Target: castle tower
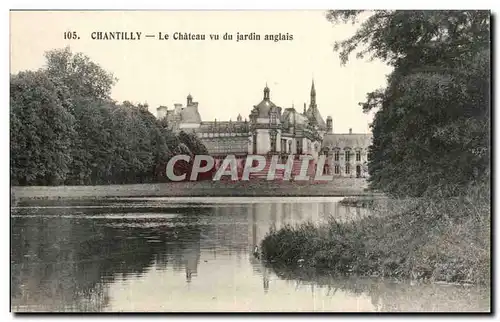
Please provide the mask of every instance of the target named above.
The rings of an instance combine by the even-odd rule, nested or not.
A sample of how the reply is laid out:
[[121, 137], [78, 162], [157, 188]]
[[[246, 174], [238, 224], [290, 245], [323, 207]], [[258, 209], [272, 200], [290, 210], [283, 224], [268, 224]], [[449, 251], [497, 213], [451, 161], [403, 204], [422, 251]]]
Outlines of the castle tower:
[[316, 93], [315, 89], [314, 80], [312, 80], [312, 83], [310, 95], [310, 106], [314, 108], [316, 107]]
[[316, 125], [317, 124], [316, 115], [317, 108], [316, 101], [316, 92], [314, 83], [314, 79], [313, 78], [311, 88], [310, 95], [309, 116], [311, 123], [312, 124]]
[[270, 152], [281, 152], [281, 130], [280, 126], [281, 114], [281, 109], [270, 100], [270, 90], [266, 83], [266, 85], [263, 91], [263, 100], [258, 104], [253, 107], [250, 117], [252, 124], [252, 138], [249, 145], [249, 153], [254, 154], [266, 154]]
[[176, 108], [179, 111], [181, 124], [179, 125], [180, 129], [192, 129], [199, 128], [201, 121], [201, 117], [198, 110], [198, 102], [193, 102], [193, 98], [190, 93], [187, 97], [187, 105], [183, 108], [181, 104], [175, 104]]
[[327, 128], [325, 120], [322, 118], [321, 113], [320, 113], [316, 103], [316, 93], [314, 80], [312, 80], [312, 82], [310, 94], [310, 104], [308, 109], [305, 114], [307, 118], [308, 118], [311, 125], [317, 126], [319, 130], [323, 133], [325, 133]]

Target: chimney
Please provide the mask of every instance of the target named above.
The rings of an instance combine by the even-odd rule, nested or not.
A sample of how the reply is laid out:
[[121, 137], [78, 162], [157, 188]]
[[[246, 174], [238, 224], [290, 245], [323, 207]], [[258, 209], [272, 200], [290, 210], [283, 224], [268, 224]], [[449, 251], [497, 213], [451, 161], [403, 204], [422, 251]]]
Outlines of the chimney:
[[165, 106], [161, 106], [157, 108], [157, 116], [159, 120], [160, 118], [160, 120], [164, 118], [165, 116], [166, 118], [167, 112], [167, 107]]
[[327, 132], [328, 133], [333, 133], [333, 121], [331, 116], [327, 116], [326, 122]]
[[349, 128], [349, 134], [352, 134], [352, 128]]

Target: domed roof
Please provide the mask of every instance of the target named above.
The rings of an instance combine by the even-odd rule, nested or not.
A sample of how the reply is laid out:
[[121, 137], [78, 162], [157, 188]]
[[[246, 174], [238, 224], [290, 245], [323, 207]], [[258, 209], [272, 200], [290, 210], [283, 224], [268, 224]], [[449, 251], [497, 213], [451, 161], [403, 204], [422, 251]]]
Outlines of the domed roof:
[[264, 97], [262, 101], [258, 104], [254, 106], [254, 110], [258, 111], [257, 112], [257, 117], [262, 118], [269, 118], [269, 114], [270, 110], [277, 107], [270, 99], [270, 90], [266, 83], [266, 87], [264, 89]]
[[268, 99], [264, 99], [257, 105], [255, 107], [258, 111], [258, 117], [261, 118], [267, 118], [269, 117], [269, 113], [271, 109], [276, 107], [276, 106], [273, 102]]

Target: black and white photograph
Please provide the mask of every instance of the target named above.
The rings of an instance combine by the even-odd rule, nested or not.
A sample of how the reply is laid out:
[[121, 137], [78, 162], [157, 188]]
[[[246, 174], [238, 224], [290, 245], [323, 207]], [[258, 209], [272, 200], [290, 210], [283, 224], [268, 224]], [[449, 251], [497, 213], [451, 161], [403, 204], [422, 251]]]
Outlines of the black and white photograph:
[[492, 11], [486, 10], [18, 10], [10, 10], [9, 146], [10, 186], [10, 309], [12, 313], [247, 313], [326, 313], [492, 313], [492, 281]]

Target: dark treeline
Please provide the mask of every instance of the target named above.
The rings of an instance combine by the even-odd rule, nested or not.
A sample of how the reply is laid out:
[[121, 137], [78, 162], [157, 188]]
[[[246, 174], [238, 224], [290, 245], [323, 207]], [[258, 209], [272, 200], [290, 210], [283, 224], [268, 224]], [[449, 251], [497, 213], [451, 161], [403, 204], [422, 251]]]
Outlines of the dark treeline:
[[164, 166], [173, 155], [206, 153], [206, 149], [194, 135], [185, 133], [174, 134], [149, 112], [147, 104], [117, 103], [110, 98], [110, 92], [116, 80], [113, 76], [81, 53], [73, 54], [68, 48], [46, 52], [47, 65], [38, 71], [24, 71], [10, 76], [10, 127], [11, 185], [74, 185], [135, 183], [152, 182], [164, 179]]
[[[465, 193], [471, 184], [489, 180], [490, 158], [490, 13], [485, 11], [402, 11], [380, 10], [371, 13], [352, 37], [335, 44], [342, 62], [346, 63], [353, 52], [357, 51], [357, 58], [367, 57], [382, 60], [394, 68], [388, 79], [387, 87], [368, 93], [366, 102], [362, 104], [364, 111], [377, 110], [372, 126], [373, 136], [369, 166], [371, 187], [398, 196], [416, 196], [455, 195]], [[364, 14], [360, 11], [330, 11], [327, 18], [334, 23], [354, 21]]]

